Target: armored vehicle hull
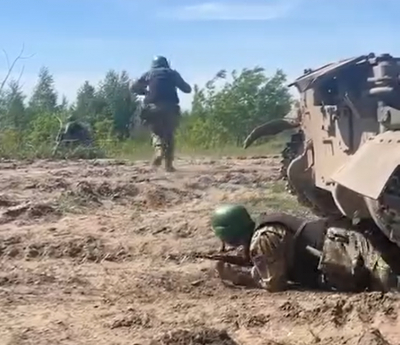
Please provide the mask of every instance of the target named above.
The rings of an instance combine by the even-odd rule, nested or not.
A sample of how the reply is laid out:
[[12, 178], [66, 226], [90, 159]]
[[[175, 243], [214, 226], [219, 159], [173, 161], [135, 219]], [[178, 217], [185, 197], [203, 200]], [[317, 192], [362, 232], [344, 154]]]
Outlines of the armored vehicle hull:
[[300, 101], [293, 113], [280, 120], [276, 120], [265, 124], [253, 130], [245, 141], [246, 148], [258, 138], [267, 135], [273, 135], [287, 129], [294, 129], [295, 131], [282, 153], [282, 178], [286, 180], [289, 191], [297, 196], [300, 203], [308, 207], [318, 216], [337, 217], [346, 217], [351, 220], [373, 220], [386, 237], [400, 247], [400, 60], [387, 54], [377, 56], [369, 54], [332, 63], [314, 70], [307, 70], [289, 86], [296, 86], [300, 94]]

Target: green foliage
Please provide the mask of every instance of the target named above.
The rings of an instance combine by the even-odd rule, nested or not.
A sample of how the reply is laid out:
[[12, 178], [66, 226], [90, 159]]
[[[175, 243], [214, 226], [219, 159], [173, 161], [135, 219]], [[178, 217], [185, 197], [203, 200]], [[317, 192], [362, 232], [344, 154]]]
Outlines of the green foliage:
[[[198, 146], [209, 148], [229, 144], [240, 145], [253, 128], [265, 122], [282, 117], [290, 110], [291, 98], [289, 91], [285, 86], [286, 78], [283, 72], [279, 70], [272, 77], [268, 78], [261, 67], [256, 67], [252, 69], [244, 69], [238, 74], [235, 70], [231, 74], [231, 81], [226, 80], [226, 71], [221, 71], [211, 80], [207, 84], [203, 90], [195, 86], [192, 111], [189, 117], [185, 117], [179, 134], [179, 140]], [[222, 80], [226, 82], [219, 88], [218, 83]]]
[[103, 119], [112, 119], [114, 132], [120, 140], [129, 137], [129, 126], [131, 118], [136, 110], [137, 102], [136, 97], [130, 92], [129, 83], [130, 79], [126, 71], [122, 71], [120, 74], [112, 70], [106, 74], [105, 78], [101, 83], [97, 95], [102, 105], [101, 114], [103, 115]]
[[60, 124], [56, 116], [48, 113], [41, 113], [36, 116], [30, 123], [30, 129], [27, 138], [33, 146], [47, 145], [51, 145], [55, 143], [56, 136], [60, 127]]
[[[126, 70], [119, 73], [113, 70], [108, 71], [99, 85], [95, 86], [86, 81], [77, 92], [76, 101], [70, 105], [64, 96], [59, 100], [55, 89], [53, 74], [44, 66], [39, 72], [37, 84], [28, 102], [17, 81], [10, 81], [7, 87], [0, 93], [0, 156], [21, 158], [26, 157], [50, 157], [58, 135], [67, 118], [72, 115], [91, 129], [96, 146], [91, 149], [79, 148], [58, 153], [58, 157], [71, 158], [85, 158], [119, 156], [129, 157], [136, 156], [148, 156], [151, 150], [149, 132], [139, 126], [130, 131], [130, 124], [138, 125], [135, 114], [138, 104], [138, 98], [130, 92], [130, 78]], [[278, 69], [273, 76], [267, 76], [262, 68], [257, 67], [227, 74], [223, 69], [202, 88], [195, 85], [192, 105], [192, 109], [183, 111], [180, 126], [177, 132], [177, 149], [183, 151], [224, 152], [235, 147], [238, 154], [243, 154], [241, 147], [244, 139], [253, 128], [267, 121], [284, 116], [290, 110], [291, 98], [285, 85], [286, 79], [285, 74]], [[268, 147], [275, 149], [282, 141], [276, 141]], [[268, 148], [262, 147], [263, 152]]]
[[54, 78], [50, 73], [47, 67], [42, 67], [39, 73], [38, 82], [34, 89], [32, 96], [29, 102], [29, 106], [32, 112], [37, 113], [42, 112], [51, 113], [55, 111], [57, 106], [57, 100], [58, 96], [54, 86]]

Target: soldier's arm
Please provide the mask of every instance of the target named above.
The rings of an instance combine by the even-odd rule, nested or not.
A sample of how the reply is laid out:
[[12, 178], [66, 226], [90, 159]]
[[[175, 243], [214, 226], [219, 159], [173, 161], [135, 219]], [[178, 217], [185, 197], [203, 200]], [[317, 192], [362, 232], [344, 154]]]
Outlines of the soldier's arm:
[[183, 92], [188, 94], [191, 93], [192, 89], [191, 87], [182, 77], [177, 71], [173, 71], [175, 72], [175, 79], [176, 87], [182, 91]]
[[223, 282], [229, 282], [235, 285], [241, 286], [252, 287], [260, 287], [257, 281], [253, 279], [251, 272], [248, 267], [246, 268], [235, 265], [228, 264], [221, 261], [218, 261], [215, 267], [218, 274], [220, 278]]
[[148, 80], [149, 80], [148, 76], [148, 72], [146, 72], [138, 79], [133, 82], [131, 86], [131, 92], [141, 95], [145, 95], [145, 92], [148, 85]]
[[288, 239], [286, 229], [282, 226], [268, 226], [257, 231], [253, 237], [250, 249], [250, 257], [254, 267], [255, 275], [258, 275], [259, 282], [263, 288], [270, 292], [275, 292], [285, 290], [287, 283], [287, 265], [285, 251], [285, 243]]

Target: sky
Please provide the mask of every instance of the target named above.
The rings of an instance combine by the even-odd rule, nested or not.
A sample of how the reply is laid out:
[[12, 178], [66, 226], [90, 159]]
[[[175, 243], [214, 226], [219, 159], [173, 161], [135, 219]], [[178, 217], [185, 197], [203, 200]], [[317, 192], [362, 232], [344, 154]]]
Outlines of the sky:
[[[400, 4], [398, 0], [181, 0], [3, 0], [0, 16], [0, 46], [12, 61], [24, 45], [24, 55], [29, 58], [19, 61], [12, 76], [17, 79], [24, 67], [20, 81], [28, 95], [35, 85], [40, 67], [46, 65], [54, 76], [57, 91], [71, 101], [75, 99], [77, 89], [87, 80], [94, 84], [98, 83], [109, 69], [127, 70], [132, 78], [136, 78], [148, 69], [154, 55], [164, 55], [189, 83], [203, 85], [221, 69], [230, 70], [263, 66], [268, 74], [273, 74], [279, 68], [285, 71], [290, 81], [300, 75], [305, 68], [315, 68], [326, 63], [353, 56], [374, 52], [378, 54], [387, 53], [400, 56], [400, 46], [397, 41], [399, 22]], [[0, 60], [0, 81], [7, 72], [7, 60], [4, 53]], [[191, 96], [181, 95], [182, 107], [190, 107]]]

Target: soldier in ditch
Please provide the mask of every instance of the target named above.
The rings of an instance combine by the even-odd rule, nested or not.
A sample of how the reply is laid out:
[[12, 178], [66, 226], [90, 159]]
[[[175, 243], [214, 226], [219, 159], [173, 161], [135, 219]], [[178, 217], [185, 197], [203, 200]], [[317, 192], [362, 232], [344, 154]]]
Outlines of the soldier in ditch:
[[172, 172], [176, 170], [173, 165], [174, 155], [174, 133], [179, 123], [180, 115], [180, 109], [177, 88], [186, 93], [191, 93], [191, 86], [183, 79], [179, 73], [171, 68], [166, 58], [162, 56], [156, 56], [153, 61], [151, 69], [134, 82], [131, 88], [133, 92], [145, 96], [140, 115], [144, 123], [147, 124], [152, 132], [152, 141], [155, 151], [155, 155], [152, 163], [153, 167], [159, 167], [164, 159], [166, 171]]
[[[257, 224], [250, 216], [245, 207], [238, 205], [225, 205], [216, 209], [212, 217], [212, 226], [215, 234], [222, 242], [221, 252], [226, 251], [226, 245], [236, 248], [243, 246], [242, 264], [232, 264], [224, 260], [218, 261], [216, 268], [221, 279], [237, 284], [263, 288], [271, 292], [281, 291], [287, 288], [289, 282], [297, 284], [304, 288], [357, 292], [368, 290], [377, 291], [385, 291], [397, 289], [397, 276], [382, 257], [380, 253], [375, 249], [365, 234], [357, 230], [349, 230], [348, 220], [339, 220], [335, 221], [323, 219], [310, 221], [287, 214], [279, 213], [261, 216]], [[245, 269], [246, 263], [250, 263], [251, 269]], [[383, 245], [390, 247], [390, 242]]]

